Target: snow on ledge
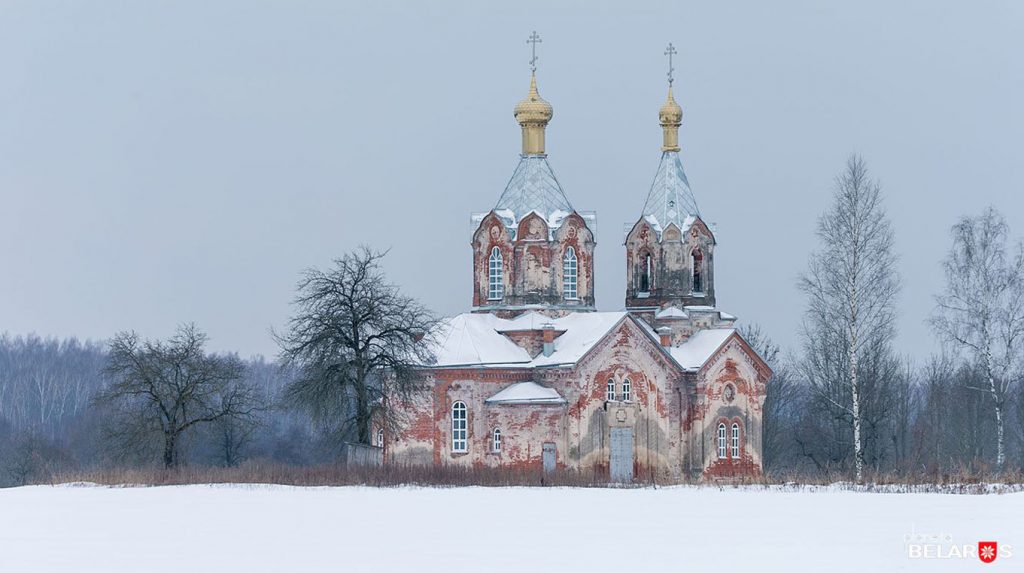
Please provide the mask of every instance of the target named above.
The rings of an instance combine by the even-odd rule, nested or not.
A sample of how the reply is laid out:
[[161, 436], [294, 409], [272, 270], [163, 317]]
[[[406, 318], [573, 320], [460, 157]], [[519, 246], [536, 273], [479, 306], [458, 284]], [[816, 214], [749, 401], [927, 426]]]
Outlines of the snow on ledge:
[[655, 316], [658, 319], [685, 319], [689, 318], [689, 314], [675, 306], [671, 306], [657, 312]]
[[563, 404], [567, 401], [560, 396], [556, 390], [541, 385], [531, 381], [513, 384], [488, 398], [484, 403], [491, 404]]

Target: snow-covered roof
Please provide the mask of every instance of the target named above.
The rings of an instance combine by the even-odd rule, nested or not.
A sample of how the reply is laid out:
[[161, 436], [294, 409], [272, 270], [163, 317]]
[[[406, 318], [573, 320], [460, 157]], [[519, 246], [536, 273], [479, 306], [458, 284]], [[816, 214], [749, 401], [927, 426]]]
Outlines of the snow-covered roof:
[[563, 404], [567, 401], [555, 390], [530, 381], [512, 384], [484, 401], [489, 404]]
[[[472, 367], [536, 368], [574, 365], [626, 317], [627, 312], [574, 312], [560, 318], [553, 318], [534, 312], [527, 312], [513, 319], [503, 319], [489, 313], [464, 313], [445, 320], [431, 336], [436, 361], [429, 366], [441, 368]], [[667, 349], [672, 358], [685, 370], [699, 370], [736, 330], [731, 328], [716, 328], [697, 331], [681, 345]], [[504, 333], [529, 330], [541, 330], [549, 323], [559, 335], [553, 340], [553, 352], [547, 357], [542, 353], [533, 358], [526, 350], [510, 340]], [[653, 343], [657, 344], [657, 335], [644, 321], [638, 321], [639, 326], [651, 337]], [[531, 387], [522, 387], [523, 393]]]
[[658, 319], [685, 319], [689, 317], [688, 313], [674, 306], [670, 306], [657, 312], [655, 316]]
[[700, 330], [688, 338], [686, 342], [670, 349], [670, 354], [685, 370], [699, 370], [714, 354], [737, 330], [728, 327], [727, 329], [714, 329]]
[[531, 358], [528, 352], [495, 330], [498, 321], [503, 321], [491, 314], [476, 314], [464, 313], [444, 320], [431, 335], [434, 346], [433, 351], [436, 358], [434, 366], [449, 366], [499, 364], [528, 364]]
[[[626, 316], [626, 312], [586, 312], [572, 313], [560, 318], [551, 318], [532, 311], [511, 319], [503, 319], [489, 313], [465, 313], [446, 319], [430, 337], [434, 345], [435, 367], [479, 366], [496, 367], [543, 367], [575, 364], [617, 324]], [[554, 349], [550, 356], [539, 355], [532, 359], [529, 353], [506, 337], [503, 332], [541, 329], [546, 324], [551, 324], [556, 331], [563, 332], [554, 341]]]
[[626, 312], [596, 312], [582, 313], [571, 313], [564, 317], [551, 321], [556, 330], [566, 331], [554, 340], [554, 352], [549, 356], [539, 355], [533, 361], [533, 366], [549, 366], [573, 364], [577, 362], [594, 346], [616, 325], [626, 316]]
[[691, 190], [678, 153], [674, 151], [667, 151], [663, 154], [643, 210], [643, 216], [654, 228], [659, 235], [673, 223], [684, 233], [700, 215], [694, 196]]
[[494, 208], [497, 215], [502, 218], [507, 227], [515, 227], [524, 218], [532, 212], [537, 212], [548, 224], [550, 228], [557, 228], [565, 218], [574, 211], [548, 162], [545, 155], [522, 155], [520, 162]]

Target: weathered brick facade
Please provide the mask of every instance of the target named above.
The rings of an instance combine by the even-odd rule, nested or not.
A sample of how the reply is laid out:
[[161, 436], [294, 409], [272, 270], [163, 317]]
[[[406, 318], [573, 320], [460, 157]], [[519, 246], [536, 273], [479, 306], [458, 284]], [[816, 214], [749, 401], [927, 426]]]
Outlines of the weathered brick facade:
[[[558, 467], [607, 474], [609, 470], [609, 436], [612, 428], [629, 428], [633, 437], [632, 473], [637, 476], [651, 471], [670, 478], [728, 477], [758, 474], [761, 466], [760, 420], [766, 381], [770, 372], [739, 335], [732, 331], [702, 367], [693, 372], [681, 367], [638, 318], [622, 313], [620, 321], [574, 364], [560, 367], [459, 367], [428, 369], [428, 391], [416, 397], [415, 406], [406, 413], [408, 427], [389, 442], [387, 461], [401, 462], [542, 468], [543, 443], [554, 443]], [[556, 391], [565, 401], [560, 404], [490, 404], [486, 400], [512, 384], [529, 380]], [[740, 426], [739, 457], [732, 457], [731, 449], [723, 459], [718, 458], [717, 426], [722, 421]], [[457, 401], [467, 405], [467, 451], [452, 451], [452, 407]], [[495, 452], [492, 441], [495, 427], [501, 432], [501, 448]], [[614, 399], [608, 400], [608, 381], [613, 381]], [[628, 400], [623, 396], [626, 380], [630, 380]]]

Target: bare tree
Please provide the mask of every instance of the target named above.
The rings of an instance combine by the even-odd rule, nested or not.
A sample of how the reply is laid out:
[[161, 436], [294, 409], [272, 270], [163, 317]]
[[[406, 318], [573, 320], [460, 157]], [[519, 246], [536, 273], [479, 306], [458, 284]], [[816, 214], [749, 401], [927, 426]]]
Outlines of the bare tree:
[[913, 442], [912, 430], [916, 416], [920, 410], [920, 393], [917, 373], [911, 359], [904, 359], [899, 362], [900, 368], [891, 387], [891, 392], [887, 393], [886, 400], [890, 405], [891, 414], [888, 418], [889, 430], [889, 441], [891, 446], [893, 461], [899, 470], [906, 472], [911, 469]]
[[185, 325], [168, 341], [142, 341], [135, 332], [117, 334], [110, 343], [106, 372], [112, 383], [98, 395], [97, 400], [113, 409], [121, 426], [121, 435], [144, 440], [157, 434], [162, 440], [162, 460], [165, 467], [172, 468], [180, 463], [180, 449], [183, 436], [196, 426], [231, 419], [250, 420], [263, 407], [259, 395], [244, 379], [244, 364], [236, 356], [208, 354], [203, 349], [208, 338], [193, 325]]
[[811, 255], [808, 271], [799, 279], [799, 286], [809, 299], [803, 327], [805, 346], [804, 373], [817, 392], [836, 408], [847, 413], [851, 422], [856, 481], [863, 481], [864, 447], [862, 439], [862, 387], [859, 362], [866, 349], [889, 345], [894, 336], [895, 303], [900, 289], [900, 280], [896, 270], [892, 227], [883, 209], [880, 185], [869, 178], [867, 167], [859, 156], [851, 156], [843, 173], [836, 177], [834, 203], [819, 220], [817, 234], [822, 247]]
[[990, 206], [979, 216], [962, 218], [952, 229], [953, 245], [943, 264], [946, 277], [946, 290], [936, 298], [937, 307], [930, 321], [939, 337], [959, 350], [966, 352], [980, 367], [984, 375], [984, 386], [971, 386], [976, 390], [988, 393], [993, 402], [996, 428], [996, 464], [999, 469], [1004, 469], [1006, 457], [1005, 432], [1005, 411], [1008, 390], [1016, 373], [1017, 360], [1024, 331], [1024, 245], [1019, 243], [1012, 254], [1007, 252], [1009, 229], [1003, 216]]
[[364, 444], [371, 444], [371, 425], [376, 421], [390, 430], [398, 421], [390, 400], [408, 398], [416, 388], [420, 377], [417, 366], [431, 361], [429, 347], [420, 340], [436, 324], [433, 315], [415, 299], [402, 295], [397, 287], [387, 281], [379, 263], [386, 254], [363, 247], [336, 260], [333, 268], [327, 271], [312, 269], [305, 271], [297, 287], [296, 314], [290, 321], [288, 334], [277, 336], [285, 363], [299, 367], [302, 374], [287, 388], [287, 395], [293, 402], [309, 408], [317, 419]]
[[741, 335], [751, 346], [771, 367], [773, 374], [766, 387], [766, 394], [762, 412], [762, 446], [764, 466], [766, 470], [774, 471], [785, 467], [794, 455], [795, 443], [793, 439], [794, 426], [799, 416], [801, 401], [800, 389], [791, 373], [787, 363], [783, 360], [780, 348], [762, 329], [760, 325], [743, 325], [739, 330]]
[[995, 454], [995, 426], [987, 393], [970, 389], [983, 384], [984, 376], [980, 367], [975, 363], [958, 363], [949, 353], [934, 357], [920, 370], [921, 386], [920, 409], [912, 430], [916, 441], [916, 460], [926, 469], [937, 472], [959, 469], [978, 469], [978, 462]]

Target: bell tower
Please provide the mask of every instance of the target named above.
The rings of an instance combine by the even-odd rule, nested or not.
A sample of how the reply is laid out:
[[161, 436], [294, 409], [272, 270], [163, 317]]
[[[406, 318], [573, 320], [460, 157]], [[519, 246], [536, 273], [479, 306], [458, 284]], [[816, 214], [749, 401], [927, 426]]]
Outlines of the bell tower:
[[472, 216], [476, 228], [471, 243], [473, 250], [473, 312], [491, 312], [503, 317], [511, 317], [532, 310], [558, 317], [572, 311], [595, 311], [593, 259], [595, 244], [593, 231], [595, 220], [593, 213], [577, 212], [568, 199], [547, 160], [545, 131], [554, 114], [552, 105], [539, 96], [536, 73], [536, 46], [541, 40], [535, 31], [528, 41], [532, 46], [530, 87], [527, 96], [514, 107], [514, 116], [522, 131], [522, 150], [517, 167], [493, 210]]
[[714, 258], [715, 237], [702, 219], [681, 162], [678, 132], [681, 125], [683, 113], [673, 94], [672, 59], [675, 49], [670, 43], [665, 53], [669, 57], [668, 92], [666, 100], [659, 110], [659, 122], [663, 130], [662, 156], [641, 215], [628, 233], [625, 241], [627, 262], [625, 303], [627, 310], [651, 315], [674, 306], [682, 312], [688, 307], [703, 309], [715, 307]]

